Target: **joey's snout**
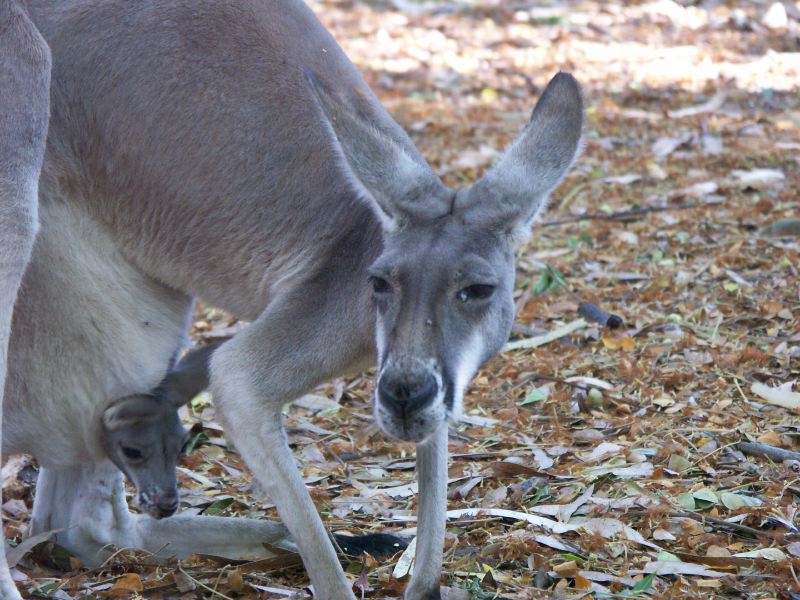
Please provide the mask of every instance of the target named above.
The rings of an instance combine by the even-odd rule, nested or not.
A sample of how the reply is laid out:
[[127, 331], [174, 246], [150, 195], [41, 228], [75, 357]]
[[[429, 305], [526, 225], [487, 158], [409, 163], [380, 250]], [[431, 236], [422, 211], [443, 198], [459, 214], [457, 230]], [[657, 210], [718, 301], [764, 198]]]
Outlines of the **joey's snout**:
[[147, 514], [156, 519], [166, 518], [172, 516], [177, 510], [179, 506], [179, 496], [177, 490], [163, 492], [155, 488], [150, 488], [139, 493], [139, 502], [140, 506]]
[[376, 386], [375, 413], [378, 421], [383, 430], [390, 435], [403, 440], [419, 442], [435, 431], [446, 417], [442, 377], [436, 369], [420, 363], [411, 365], [403, 364], [387, 365], [380, 375]]

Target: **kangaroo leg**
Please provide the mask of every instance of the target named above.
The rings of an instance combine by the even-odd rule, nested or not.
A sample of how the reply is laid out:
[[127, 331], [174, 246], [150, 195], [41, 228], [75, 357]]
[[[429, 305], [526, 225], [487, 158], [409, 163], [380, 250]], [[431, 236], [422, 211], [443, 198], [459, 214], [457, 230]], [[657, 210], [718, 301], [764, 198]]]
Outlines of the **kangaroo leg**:
[[[12, 311], [25, 267], [29, 259], [36, 231], [38, 182], [44, 151], [49, 111], [50, 56], [48, 47], [21, 7], [14, 0], [0, 0], [0, 402], [3, 394]], [[7, 567], [3, 544], [0, 542], [0, 597], [9, 600], [20, 598]]]
[[122, 474], [109, 460], [73, 468], [40, 470], [32, 521], [32, 533], [36, 534], [53, 529], [60, 530], [56, 535], [56, 540], [90, 567], [100, 565], [116, 548], [137, 548], [156, 554], [158, 558], [185, 558], [194, 553], [210, 554], [234, 559], [245, 558], [267, 558], [275, 555], [267, 546], [278, 546], [286, 550], [295, 551], [285, 527], [278, 523], [251, 519], [196, 516], [178, 516], [160, 520], [128, 512]]
[[405, 594], [405, 600], [440, 600], [439, 581], [441, 576], [446, 518], [447, 488], [447, 438], [448, 428], [446, 422], [426, 441], [417, 445], [417, 473], [419, 481], [417, 536], [417, 547], [412, 578]]
[[[287, 551], [297, 552], [296, 546], [292, 541], [286, 527], [277, 522], [243, 518], [185, 515], [179, 514], [170, 518], [157, 520], [141, 515], [134, 515], [136, 534], [141, 541], [139, 547], [162, 557], [185, 558], [194, 553], [206, 554], [236, 560], [247, 559], [268, 558], [277, 555], [269, 548], [280, 548]], [[200, 540], [198, 532], [202, 534]]]
[[298, 548], [314, 588], [316, 597], [322, 600], [343, 600], [355, 598], [338, 560], [328, 534], [301, 478], [282, 425], [281, 407], [317, 384], [360, 363], [370, 352], [369, 333], [353, 331], [353, 306], [332, 306], [334, 294], [318, 289], [309, 288], [271, 305], [252, 326], [216, 351], [212, 359], [212, 389], [221, 417], [241, 454], [274, 503]]
[[60, 530], [56, 535], [57, 542], [80, 558], [88, 566], [97, 566], [113, 551], [113, 547], [134, 547], [138, 541], [133, 535], [132, 517], [127, 508], [122, 474], [109, 460], [80, 466], [54, 469], [41, 468], [38, 479], [31, 526], [33, 535], [50, 530]]

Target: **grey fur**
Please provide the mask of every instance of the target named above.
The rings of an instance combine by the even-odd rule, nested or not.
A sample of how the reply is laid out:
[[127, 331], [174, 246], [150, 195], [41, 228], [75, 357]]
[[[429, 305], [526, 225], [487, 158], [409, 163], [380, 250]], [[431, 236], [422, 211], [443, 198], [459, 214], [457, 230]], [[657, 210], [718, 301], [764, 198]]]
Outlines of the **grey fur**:
[[[69, 419], [105, 409], [112, 399], [146, 392], [164, 377], [166, 358], [181, 344], [193, 295], [255, 322], [213, 354], [211, 384], [220, 415], [245, 460], [272, 499], [298, 547], [319, 599], [342, 600], [354, 598], [320, 519], [300, 477], [281, 424], [281, 405], [325, 380], [368, 365], [378, 355], [380, 373], [374, 411], [388, 434], [419, 443], [421, 514], [417, 564], [406, 599], [436, 598], [442, 557], [447, 420], [458, 416], [464, 389], [476, 370], [507, 339], [513, 317], [513, 257], [519, 234], [567, 169], [577, 150], [581, 124], [578, 87], [564, 74], [546, 91], [523, 138], [485, 179], [457, 195], [437, 182], [405, 133], [385, 112], [334, 40], [300, 0], [171, 0], [72, 0], [61, 3], [31, 0], [28, 7], [54, 53], [51, 129], [41, 183], [42, 230], [23, 289], [31, 291], [15, 315], [4, 437], [22, 447], [47, 422], [65, 421], [56, 445], [69, 460], [49, 466], [49, 488], [104, 490], [103, 468], [75, 473], [74, 468], [100, 453], [81, 434], [82, 424]], [[114, 489], [111, 504], [97, 505], [109, 519], [91, 540], [138, 541], [146, 528], [149, 544], [171, 541], [180, 548], [203, 547], [211, 521], [181, 519], [192, 526], [160, 535], [143, 521], [132, 522]], [[45, 523], [84, 521], [44, 503], [35, 511]], [[74, 258], [62, 265], [56, 259], [68, 251]], [[58, 458], [48, 448], [38, 449], [48, 459]]]
[[[50, 57], [49, 49], [21, 6], [15, 0], [0, 0], [0, 392], [5, 380], [12, 311], [25, 268], [29, 259], [36, 232], [37, 220], [37, 187], [44, 151], [49, 109]], [[0, 597], [7, 600], [20, 598], [11, 579], [4, 556], [3, 544], [0, 544]]]

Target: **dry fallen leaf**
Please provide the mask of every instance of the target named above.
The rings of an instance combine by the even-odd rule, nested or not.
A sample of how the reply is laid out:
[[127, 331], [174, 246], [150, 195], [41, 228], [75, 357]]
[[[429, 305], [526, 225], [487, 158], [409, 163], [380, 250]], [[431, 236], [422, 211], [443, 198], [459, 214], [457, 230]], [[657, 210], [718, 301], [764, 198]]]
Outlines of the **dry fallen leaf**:
[[622, 350], [628, 352], [632, 351], [636, 345], [634, 338], [627, 336], [618, 337], [602, 336], [603, 345], [608, 349], [613, 350]]
[[752, 383], [751, 391], [771, 404], [792, 410], [800, 410], [800, 393], [791, 391], [795, 381], [789, 381], [776, 388], [769, 387], [759, 382]]
[[108, 592], [109, 595], [116, 597], [128, 597], [138, 592], [142, 592], [144, 588], [140, 575], [137, 573], [128, 573], [115, 581], [114, 585]]

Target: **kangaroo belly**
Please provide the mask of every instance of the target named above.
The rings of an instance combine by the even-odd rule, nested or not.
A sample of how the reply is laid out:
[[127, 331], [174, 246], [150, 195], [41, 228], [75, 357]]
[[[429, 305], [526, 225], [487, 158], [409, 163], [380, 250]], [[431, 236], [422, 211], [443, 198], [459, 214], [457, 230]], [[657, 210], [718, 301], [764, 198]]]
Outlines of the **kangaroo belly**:
[[43, 200], [40, 209], [41, 226], [15, 309], [9, 353], [9, 367], [3, 410], [3, 453], [30, 452], [45, 466], [53, 468], [66, 466], [97, 458], [101, 452], [97, 437], [100, 414], [110, 401], [130, 394], [146, 392], [160, 382], [169, 363], [185, 337], [192, 299], [149, 277], [130, 264], [120, 252], [111, 235], [75, 204]]

